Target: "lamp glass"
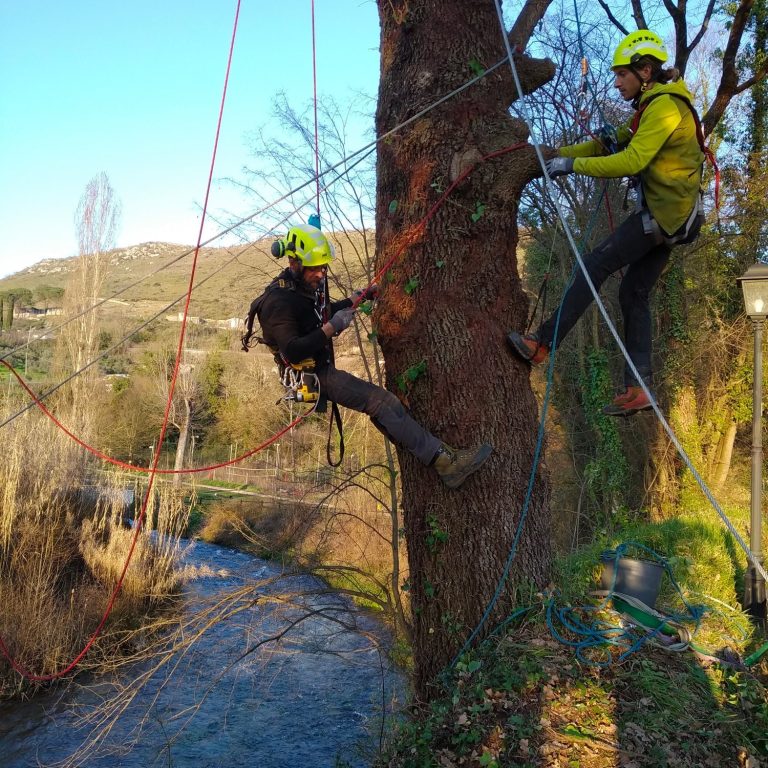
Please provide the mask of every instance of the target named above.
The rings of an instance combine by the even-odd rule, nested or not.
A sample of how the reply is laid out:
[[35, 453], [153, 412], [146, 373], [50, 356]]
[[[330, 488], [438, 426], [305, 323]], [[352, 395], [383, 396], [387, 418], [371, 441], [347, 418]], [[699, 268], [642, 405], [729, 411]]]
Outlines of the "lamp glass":
[[745, 310], [747, 315], [753, 319], [765, 318], [768, 313], [768, 280], [760, 279], [742, 279], [741, 283], [744, 299]]

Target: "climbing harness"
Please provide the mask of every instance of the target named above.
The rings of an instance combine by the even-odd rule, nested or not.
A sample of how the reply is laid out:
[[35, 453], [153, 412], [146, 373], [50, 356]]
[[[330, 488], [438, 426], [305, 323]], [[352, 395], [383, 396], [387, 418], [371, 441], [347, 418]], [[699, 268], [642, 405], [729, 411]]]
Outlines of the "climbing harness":
[[276, 402], [291, 400], [298, 402], [317, 402], [320, 396], [319, 381], [315, 371], [315, 361], [311, 358], [294, 365], [285, 365], [282, 372], [281, 381], [286, 390], [286, 394]]

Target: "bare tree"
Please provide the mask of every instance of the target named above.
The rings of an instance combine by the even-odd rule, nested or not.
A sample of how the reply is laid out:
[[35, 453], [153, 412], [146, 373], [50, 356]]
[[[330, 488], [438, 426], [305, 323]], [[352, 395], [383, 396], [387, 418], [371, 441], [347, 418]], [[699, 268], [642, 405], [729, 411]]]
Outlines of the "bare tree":
[[[106, 174], [102, 172], [91, 179], [88, 183], [78, 205], [75, 218], [79, 249], [79, 258], [65, 290], [64, 303], [65, 314], [75, 318], [62, 331], [59, 338], [58, 367], [69, 372], [80, 369], [93, 358], [97, 343], [97, 313], [88, 309], [95, 304], [104, 283], [108, 262], [107, 251], [113, 247], [120, 215], [120, 204]], [[90, 421], [86, 408], [88, 390], [93, 386], [93, 369], [73, 379], [69, 392], [71, 412], [74, 420], [80, 423], [80, 434], [84, 434]]]

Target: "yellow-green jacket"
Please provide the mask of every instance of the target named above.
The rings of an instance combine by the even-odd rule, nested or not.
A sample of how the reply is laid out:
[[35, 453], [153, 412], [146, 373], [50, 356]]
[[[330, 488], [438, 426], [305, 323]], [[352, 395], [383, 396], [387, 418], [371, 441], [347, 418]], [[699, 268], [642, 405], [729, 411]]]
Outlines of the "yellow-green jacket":
[[695, 121], [690, 109], [679, 98], [658, 96], [662, 94], [678, 94], [692, 104], [692, 96], [681, 79], [664, 85], [657, 83], [641, 95], [639, 109], [650, 96], [654, 97], [643, 110], [636, 133], [632, 135], [629, 122], [617, 130], [620, 151], [610, 156], [600, 142], [596, 140], [559, 148], [560, 156], [575, 158], [574, 172], [594, 177], [607, 178], [639, 175], [645, 202], [651, 214], [667, 234], [672, 234], [682, 226], [692, 211], [699, 194], [704, 157], [698, 141]]

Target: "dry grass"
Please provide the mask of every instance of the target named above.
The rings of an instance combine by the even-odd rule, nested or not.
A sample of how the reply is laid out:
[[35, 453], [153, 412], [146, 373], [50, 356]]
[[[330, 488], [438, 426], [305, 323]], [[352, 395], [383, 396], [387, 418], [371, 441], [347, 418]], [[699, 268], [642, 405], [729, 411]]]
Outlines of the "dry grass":
[[363, 469], [329, 485], [321, 496], [316, 488], [308, 486], [305, 500], [270, 503], [263, 500], [235, 500], [218, 502], [208, 510], [199, 535], [206, 542], [250, 551], [262, 557], [286, 558], [327, 581], [335, 588], [351, 596], [365, 605], [383, 611], [402, 631], [408, 607], [400, 604], [404, 596], [399, 587], [408, 575], [407, 554], [404, 543], [397, 537], [393, 548], [392, 533], [400, 528], [398, 521], [393, 522], [388, 501], [388, 473], [382, 466]]
[[[125, 502], [118, 478], [103, 477], [90, 483], [91, 470], [85, 452], [37, 412], [29, 412], [4, 427], [4, 442], [0, 457], [0, 634], [16, 662], [36, 675], [51, 675], [62, 669], [78, 654], [98, 625], [127, 557], [134, 533], [124, 527]], [[166, 535], [179, 532], [186, 523], [187, 509], [167, 489], [155, 495], [149, 517], [153, 524], [140, 534], [111, 622], [135, 624], [151, 605], [174, 592], [178, 585], [174, 570], [175, 541]], [[11, 669], [6, 659], [0, 659], [0, 698], [28, 689], [25, 680]], [[14, 411], [19, 404], [6, 397], [0, 418]], [[116, 648], [98, 647], [95, 654], [106, 662]]]

